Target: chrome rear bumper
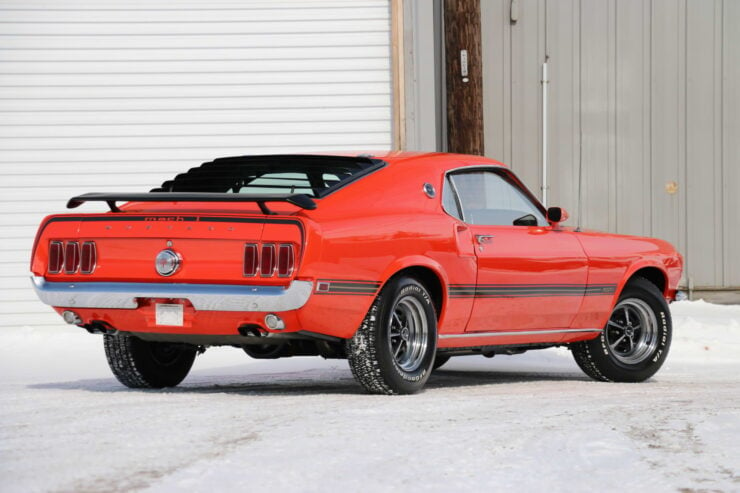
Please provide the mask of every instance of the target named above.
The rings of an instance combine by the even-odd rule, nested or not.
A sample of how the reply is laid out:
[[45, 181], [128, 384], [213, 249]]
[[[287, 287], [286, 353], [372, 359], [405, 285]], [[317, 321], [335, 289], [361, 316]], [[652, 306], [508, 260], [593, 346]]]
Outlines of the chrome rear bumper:
[[313, 283], [309, 281], [294, 281], [286, 288], [275, 286], [201, 284], [103, 282], [48, 282], [42, 277], [32, 276], [32, 282], [37, 295], [46, 304], [58, 307], [132, 309], [138, 308], [137, 298], [153, 298], [186, 299], [190, 301], [196, 310], [207, 311], [280, 312], [300, 308], [307, 302], [312, 292]]

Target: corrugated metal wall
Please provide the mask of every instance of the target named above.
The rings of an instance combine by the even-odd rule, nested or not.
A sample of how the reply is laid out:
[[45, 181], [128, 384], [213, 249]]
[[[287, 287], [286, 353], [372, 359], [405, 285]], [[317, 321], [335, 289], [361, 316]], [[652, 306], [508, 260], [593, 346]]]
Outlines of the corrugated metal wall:
[[740, 287], [740, 1], [723, 0], [518, 0], [518, 22], [511, 22], [511, 0], [482, 0], [486, 154], [511, 164], [533, 190], [541, 191], [541, 63], [549, 55], [549, 204], [563, 206], [571, 213], [571, 225], [578, 222], [579, 180], [582, 184], [581, 223], [586, 227], [622, 233], [662, 237], [677, 246], [687, 259], [687, 274], [697, 288]]
[[217, 156], [257, 153], [391, 148], [390, 0], [225, 1], [102, 1], [0, 0], [0, 231], [0, 326], [60, 324], [60, 318], [36, 300], [29, 283], [28, 262], [36, 227], [45, 214], [64, 211], [65, 200], [74, 194], [92, 191], [146, 191], [176, 173]]

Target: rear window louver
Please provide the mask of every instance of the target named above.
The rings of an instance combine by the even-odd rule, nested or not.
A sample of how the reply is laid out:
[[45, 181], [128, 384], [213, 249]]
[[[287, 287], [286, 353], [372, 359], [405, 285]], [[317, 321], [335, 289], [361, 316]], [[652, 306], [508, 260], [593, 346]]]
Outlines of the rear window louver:
[[297, 155], [273, 155], [271, 156], [252, 156], [220, 158], [178, 175], [172, 180], [166, 181], [151, 192], [196, 192], [219, 193], [273, 194], [277, 193], [292, 194], [300, 193], [317, 198], [321, 198], [357, 179], [385, 165], [383, 161], [367, 157], [360, 157]]
[[313, 198], [322, 198], [356, 180], [386, 165], [384, 161], [365, 156], [352, 157], [313, 155], [270, 155], [266, 156], [247, 156], [216, 159], [179, 175], [147, 193], [90, 193], [72, 197], [67, 204], [67, 208], [74, 208], [86, 202], [105, 201], [113, 212], [122, 212], [115, 203], [123, 201], [164, 202], [176, 201], [203, 202], [256, 202], [263, 214], [275, 214], [267, 206], [267, 202], [287, 202], [307, 210], [317, 209]]

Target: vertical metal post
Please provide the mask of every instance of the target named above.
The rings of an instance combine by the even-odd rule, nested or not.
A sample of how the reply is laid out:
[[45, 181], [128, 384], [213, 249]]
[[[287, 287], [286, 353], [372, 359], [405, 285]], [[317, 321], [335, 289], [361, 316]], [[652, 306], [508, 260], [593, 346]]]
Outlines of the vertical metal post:
[[548, 56], [542, 66], [542, 189], [542, 203], [544, 207], [547, 207], [547, 195], [548, 183], [547, 179], [548, 155], [548, 115], [547, 111], [548, 107], [548, 95], [547, 86], [549, 82], [547, 68], [548, 63], [547, 62]]

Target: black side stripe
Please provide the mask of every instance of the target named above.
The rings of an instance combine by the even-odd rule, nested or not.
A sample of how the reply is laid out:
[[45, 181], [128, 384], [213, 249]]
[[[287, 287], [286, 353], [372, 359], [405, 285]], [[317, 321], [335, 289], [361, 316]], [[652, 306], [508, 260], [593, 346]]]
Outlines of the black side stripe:
[[318, 279], [316, 285], [315, 294], [322, 295], [330, 294], [335, 295], [374, 296], [382, 284], [378, 281], [369, 281], [338, 279]]
[[611, 295], [616, 292], [617, 284], [592, 284], [566, 285], [544, 284], [540, 285], [532, 284], [528, 285], [520, 284], [487, 284], [483, 285], [463, 284], [455, 284], [449, 286], [449, 296], [453, 298], [503, 298], [536, 297], [591, 296]]

